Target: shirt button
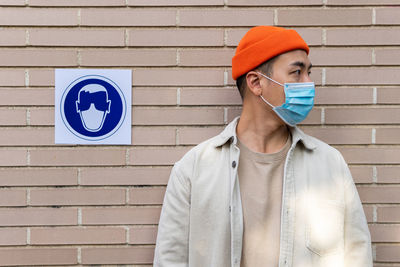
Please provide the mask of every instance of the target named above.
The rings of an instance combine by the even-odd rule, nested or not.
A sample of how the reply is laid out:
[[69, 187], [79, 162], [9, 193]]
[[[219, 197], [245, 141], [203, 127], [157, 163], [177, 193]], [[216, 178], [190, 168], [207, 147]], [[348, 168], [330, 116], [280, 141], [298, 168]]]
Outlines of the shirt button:
[[236, 166], [236, 161], [233, 161], [232, 163], [232, 167], [235, 168]]

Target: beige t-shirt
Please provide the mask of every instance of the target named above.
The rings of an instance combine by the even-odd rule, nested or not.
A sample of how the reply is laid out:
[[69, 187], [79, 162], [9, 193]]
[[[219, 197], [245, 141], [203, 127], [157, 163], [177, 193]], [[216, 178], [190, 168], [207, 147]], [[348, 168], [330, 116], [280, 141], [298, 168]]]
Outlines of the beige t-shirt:
[[239, 183], [243, 210], [244, 228], [241, 267], [252, 267], [256, 266], [277, 267], [279, 262], [280, 231], [281, 208], [284, 167], [286, 156], [291, 144], [291, 138], [290, 135], [284, 147], [280, 151], [270, 154], [253, 152], [238, 140], [238, 146], [240, 150], [240, 154], [238, 170]]

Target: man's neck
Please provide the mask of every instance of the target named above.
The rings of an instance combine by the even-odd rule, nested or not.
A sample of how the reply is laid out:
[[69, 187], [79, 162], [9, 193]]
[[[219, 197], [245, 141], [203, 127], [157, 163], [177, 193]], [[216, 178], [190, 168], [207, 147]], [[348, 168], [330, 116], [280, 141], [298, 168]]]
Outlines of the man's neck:
[[277, 152], [283, 148], [286, 143], [289, 136], [289, 131], [288, 127], [284, 124], [278, 122], [270, 116], [258, 116], [253, 114], [250, 116], [243, 112], [241, 116], [238, 124], [236, 129], [237, 135], [240, 141], [247, 147], [253, 151], [261, 153], [273, 153]]

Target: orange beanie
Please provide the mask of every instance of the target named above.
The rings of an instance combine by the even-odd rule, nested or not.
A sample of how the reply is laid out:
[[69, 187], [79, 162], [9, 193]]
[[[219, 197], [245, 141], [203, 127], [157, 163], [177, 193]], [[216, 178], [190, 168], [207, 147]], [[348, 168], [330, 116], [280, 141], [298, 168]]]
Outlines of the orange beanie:
[[289, 51], [299, 49], [305, 50], [309, 54], [309, 48], [306, 43], [296, 31], [272, 26], [257, 26], [249, 30], [244, 36], [237, 47], [236, 52], [232, 60], [232, 78], [235, 80], [242, 75], [252, 70], [266, 61], [276, 56]]

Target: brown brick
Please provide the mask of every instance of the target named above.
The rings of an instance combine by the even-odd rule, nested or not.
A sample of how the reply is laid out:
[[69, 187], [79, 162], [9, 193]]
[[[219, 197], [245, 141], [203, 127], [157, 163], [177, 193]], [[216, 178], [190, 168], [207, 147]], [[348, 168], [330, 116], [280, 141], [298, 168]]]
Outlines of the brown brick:
[[376, 225], [370, 225], [369, 228], [370, 229], [372, 242], [400, 242], [400, 226], [396, 225], [374, 224]]
[[137, 106], [144, 105], [173, 105], [173, 106], [177, 105], [177, 88], [153, 87], [134, 87], [132, 94], [132, 101], [133, 105]]
[[228, 0], [228, 6], [312, 6], [317, 5], [315, 6], [320, 6], [324, 3], [323, 2], [322, 0], [274, 0], [269, 0], [268, 2], [261, 0]]
[[386, 49], [375, 49], [376, 66], [377, 65], [398, 65], [398, 63], [400, 60], [400, 49], [388, 48]]
[[30, 150], [30, 164], [33, 166], [75, 166], [85, 166], [89, 165], [93, 166], [100, 165], [125, 165], [125, 149], [103, 149], [95, 147], [91, 149], [84, 148], [78, 149], [79, 148], [69, 149], [40, 149]]
[[377, 169], [377, 178], [379, 183], [397, 183], [399, 182], [400, 174], [400, 167], [398, 166], [378, 166]]
[[164, 185], [167, 183], [171, 169], [170, 167], [137, 167], [133, 168], [83, 168], [80, 173], [82, 185]]
[[400, 207], [396, 206], [378, 206], [378, 222], [398, 223], [399, 221], [400, 223]]
[[114, 247], [112, 248], [82, 248], [82, 263], [85, 264], [144, 264], [148, 264], [152, 263], [154, 255], [154, 247]]
[[376, 143], [379, 144], [400, 144], [400, 128], [380, 128], [376, 129]]
[[[196, 9], [192, 10], [184, 9], [179, 12], [179, 25], [182, 26], [253, 26], [265, 24], [273, 24], [274, 14], [273, 10], [249, 9], [236, 9], [232, 10], [226, 9], [217, 9], [219, 10], [211, 9], [206, 10]], [[240, 13], [241, 19], [238, 19], [238, 13]]]
[[318, 28], [296, 28], [296, 31], [299, 33], [309, 46], [314, 46], [321, 45], [322, 43], [322, 29]]
[[305, 26], [336, 25], [372, 25], [372, 9], [278, 9], [278, 25], [285, 26]]
[[224, 111], [220, 108], [134, 108], [133, 113], [132, 120], [134, 125], [208, 125], [223, 124], [223, 115]]
[[319, 87], [316, 89], [315, 100], [315, 104], [327, 105], [334, 104], [373, 104], [373, 88], [363, 88], [355, 87], [357, 88], [345, 87]]
[[4, 69], [0, 70], [0, 86], [25, 86], [25, 71], [22, 69]]
[[22, 245], [26, 245], [27, 237], [27, 233], [26, 229], [22, 228], [0, 228], [0, 246], [7, 246]]
[[370, 5], [397, 5], [399, 1], [395, 0], [354, 0], [350, 1], [344, 0], [328, 0], [327, 6], [328, 5], [340, 5], [344, 6], [351, 5], [351, 6], [356, 5], [363, 5], [361, 6]]
[[126, 232], [124, 228], [110, 228], [98, 227], [94, 228], [58, 227], [53, 227], [51, 228], [32, 228], [31, 231], [30, 244], [35, 245], [56, 245], [79, 244], [122, 244], [126, 243]]
[[77, 52], [70, 50], [63, 50], [23, 49], [2, 49], [0, 52], [0, 66], [60, 66], [64, 67], [71, 66], [77, 66]]
[[31, 265], [50, 265], [54, 266], [56, 265], [77, 264], [77, 248], [0, 248], [0, 265], [14, 266]]
[[347, 162], [347, 163], [358, 164], [400, 164], [400, 149], [396, 148], [384, 148], [380, 147], [374, 148], [364, 148], [366, 147], [359, 148], [343, 147], [338, 148], [342, 153]]
[[149, 47], [156, 46], [174, 46], [178, 47], [193, 46], [222, 46], [224, 39], [224, 33], [222, 29], [134, 29], [129, 31], [129, 46], [145, 46]]
[[370, 45], [396, 45], [400, 44], [400, 29], [396, 28], [342, 28], [338, 29], [326, 29], [326, 44], [329, 45]]
[[310, 54], [309, 56], [311, 61], [314, 66], [336, 66], [340, 65], [344, 66], [359, 65], [372, 65], [372, 49], [364, 49], [356, 48], [358, 49], [350, 48], [314, 48], [310, 50]]
[[321, 109], [317, 108], [314, 107], [308, 115], [306, 119], [299, 124], [300, 125], [310, 125], [321, 124]]
[[226, 45], [236, 47], [239, 43], [242, 38], [251, 27], [249, 27], [245, 29], [227, 29], [226, 32]]
[[175, 26], [176, 22], [176, 11], [168, 9], [161, 10], [157, 9], [131, 9], [121, 8], [111, 9], [107, 8], [105, 9], [98, 8], [94, 9], [82, 9], [81, 14], [81, 25], [86, 26]]
[[373, 182], [373, 168], [369, 166], [350, 166], [350, 170], [355, 183], [369, 183]]
[[351, 107], [347, 108], [325, 108], [325, 123], [328, 124], [394, 124], [400, 122], [400, 109], [394, 108], [366, 108]]
[[40, 29], [29, 29], [29, 40], [30, 45], [35, 46], [94, 46], [96, 47], [109, 46], [113, 47], [118, 46], [125, 46], [125, 35], [124, 30], [120, 29], [113, 29], [109, 30], [103, 29], [80, 29], [76, 28], [66, 29], [38, 28]]
[[78, 10], [74, 9], [62, 9], [54, 8], [56, 9], [34, 8], [2, 8], [0, 11], [0, 24], [10, 26], [72, 26], [77, 25], [78, 19]]
[[371, 144], [372, 140], [372, 130], [367, 128], [314, 128], [304, 127], [304, 132], [312, 136], [316, 137], [329, 144]]
[[12, 89], [8, 88], [6, 89], [0, 89], [0, 106], [33, 106], [50, 105], [54, 105], [54, 89], [32, 89], [34, 88], [28, 89], [16, 88]]
[[369, 205], [363, 205], [364, 212], [367, 220], [367, 222], [373, 222], [374, 220], [373, 210], [374, 210], [373, 206]]
[[358, 189], [361, 201], [364, 203], [374, 203], [385, 204], [400, 203], [400, 187], [396, 186], [359, 186]]
[[129, 244], [155, 244], [156, 239], [157, 235], [157, 227], [155, 226], [137, 226], [129, 228]]
[[141, 207], [107, 208], [82, 208], [82, 223], [85, 225], [104, 225], [127, 224], [154, 224], [158, 223], [161, 210], [160, 207]]
[[396, 262], [400, 261], [400, 246], [396, 245], [377, 245], [376, 248], [376, 261], [385, 262]]
[[27, 204], [26, 190], [18, 189], [3, 189], [1, 190], [0, 191], [0, 206], [26, 206]]
[[[133, 83], [138, 86], [183, 86], [211, 86], [224, 85], [224, 73], [223, 69], [167, 69], [162, 68], [158, 69], [133, 69]], [[208, 79], [204, 79], [205, 76]]]
[[26, 166], [27, 162], [27, 151], [25, 150], [7, 149], [5, 150], [0, 150], [0, 166]]
[[0, 131], [0, 144], [5, 146], [9, 145], [16, 146], [29, 146], [50, 145], [54, 145], [54, 128], [24, 128], [18, 127], [16, 128], [5, 128]]
[[44, 108], [36, 109], [38, 108], [34, 108], [29, 110], [30, 119], [29, 121], [29, 125], [34, 126], [54, 126], [54, 108]]
[[54, 86], [54, 69], [30, 69], [29, 72], [29, 85], [34, 86]]
[[60, 6], [64, 7], [79, 6], [91, 6], [89, 7], [98, 6], [124, 6], [126, 5], [125, 0], [29, 0], [29, 6], [42, 6], [46, 7], [51, 6]]
[[228, 70], [228, 81], [227, 85], [230, 86], [236, 86], [236, 82], [237, 81], [233, 80], [232, 74], [232, 71], [230, 67]]
[[58, 205], [62, 206], [77, 205], [118, 205], [125, 204], [125, 189], [88, 189], [81, 188], [77, 189], [30, 189], [30, 205], [35, 206], [51, 206]]
[[[296, 28], [296, 30], [302, 37], [306, 42], [307, 44], [312, 46], [317, 45], [321, 45], [322, 43], [322, 31], [321, 29], [313, 28]], [[227, 29], [227, 40], [226, 44], [229, 46], [234, 46], [236, 47], [241, 39], [249, 29]]]
[[135, 145], [175, 145], [176, 141], [176, 133], [175, 129], [171, 128], [167, 128], [143, 127], [134, 127], [132, 131], [132, 144]]
[[164, 187], [143, 187], [141, 188], [131, 188], [129, 191], [129, 200], [128, 204], [132, 204], [136, 205], [141, 204], [162, 204], [163, 202], [165, 192], [166, 188]]
[[129, 6], [171, 6], [175, 7], [176, 6], [223, 6], [225, 1], [221, 0], [204, 0], [200, 1], [194, 0], [127, 0], [128, 7]]
[[[388, 267], [388, 266], [386, 263], [374, 263], [373, 267]], [[400, 267], [400, 265], [396, 264], [395, 265], [391, 264], [392, 265], [388, 265], [391, 267]]]
[[26, 5], [26, 1], [24, 0], [0, 0], [0, 5], [5, 6], [24, 6]]
[[235, 49], [216, 49], [205, 48], [201, 49], [183, 49], [179, 51], [179, 65], [182, 66], [224, 66], [231, 67], [232, 58], [235, 52]]
[[241, 107], [231, 107], [233, 108], [228, 108], [227, 111], [227, 118], [226, 123], [228, 123], [235, 119], [237, 117], [241, 115], [242, 109]]
[[26, 114], [27, 114], [25, 109], [0, 109], [0, 125], [5, 126], [17, 126], [26, 125]]
[[[9, 45], [16, 46], [25, 46], [26, 44], [26, 36], [25, 38], [26, 31], [23, 29], [11, 29], [3, 28], [1, 29], [0, 30], [0, 46], [11, 46]], [[10, 0], [13, 1], [15, 0]]]
[[399, 15], [400, 17], [400, 12], [399, 8], [391, 7], [387, 7], [389, 8], [377, 8], [376, 11], [376, 24], [379, 25], [398, 25], [400, 24]]
[[327, 68], [326, 73], [326, 83], [334, 85], [383, 85], [400, 84], [400, 76], [396, 75], [399, 73], [400, 69], [396, 68], [389, 67], [385, 68], [361, 68]]
[[223, 128], [224, 127], [185, 127], [183, 128], [179, 128], [178, 131], [178, 136], [179, 144], [184, 145], [194, 145], [198, 144], [207, 139], [217, 135], [222, 132]]
[[0, 209], [0, 226], [29, 226], [52, 225], [76, 225], [78, 221], [78, 216], [77, 209], [67, 208], [16, 208], [12, 209]]
[[130, 66], [176, 66], [176, 49], [129, 49], [125, 50], [117, 49], [96, 49], [94, 50], [83, 50], [80, 52], [81, 56], [81, 65], [84, 66]]
[[242, 105], [242, 100], [240, 96], [239, 92], [237, 88], [231, 88], [227, 89], [223, 88], [214, 88], [210, 89], [202, 88], [185, 88], [181, 90], [180, 97], [181, 101], [180, 102], [181, 105], [215, 105], [219, 106], [224, 105]]
[[313, 69], [310, 75], [311, 80], [314, 82], [317, 87], [318, 85], [318, 87], [322, 85], [322, 68], [317, 68], [317, 67]]
[[66, 186], [77, 185], [77, 169], [70, 169], [62, 168], [52, 169], [22, 168], [17, 169], [13, 168], [14, 169], [0, 169], [0, 186]]
[[380, 104], [397, 104], [399, 103], [400, 91], [397, 87], [395, 88], [378, 88], [377, 91], [377, 103]]
[[180, 159], [191, 147], [179, 147], [177, 148], [173, 147], [171, 148], [132, 148], [128, 150], [129, 156], [129, 160], [128, 164], [133, 165], [172, 165]]

